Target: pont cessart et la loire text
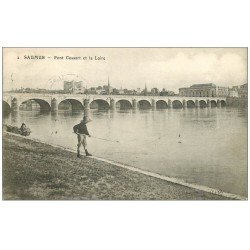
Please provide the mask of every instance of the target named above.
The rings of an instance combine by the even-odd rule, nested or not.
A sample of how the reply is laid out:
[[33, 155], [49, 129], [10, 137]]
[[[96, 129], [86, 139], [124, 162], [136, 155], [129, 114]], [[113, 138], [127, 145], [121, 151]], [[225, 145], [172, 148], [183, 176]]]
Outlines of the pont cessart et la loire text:
[[[23, 59], [28, 60], [44, 60], [48, 59], [57, 60], [90, 60], [90, 61], [94, 60], [99, 61], [106, 60], [105, 56], [52, 56], [34, 55], [25, 55], [24, 54]], [[20, 59], [18, 56], [17, 59]]]

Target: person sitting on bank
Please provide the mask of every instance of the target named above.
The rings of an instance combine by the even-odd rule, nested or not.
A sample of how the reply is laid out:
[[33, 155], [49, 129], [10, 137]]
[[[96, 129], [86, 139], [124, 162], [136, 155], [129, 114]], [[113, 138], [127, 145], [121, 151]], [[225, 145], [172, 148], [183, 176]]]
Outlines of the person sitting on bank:
[[93, 156], [88, 152], [87, 147], [87, 143], [86, 136], [87, 136], [91, 137], [88, 131], [86, 124], [91, 121], [91, 120], [86, 117], [84, 117], [84, 119], [78, 124], [73, 127], [74, 133], [78, 134], [77, 135], [78, 140], [77, 149], [77, 157], [80, 158], [80, 149], [81, 145], [83, 146], [86, 154], [86, 156]]
[[28, 135], [28, 129], [25, 123], [22, 123], [20, 130], [21, 134], [21, 135], [26, 136]]

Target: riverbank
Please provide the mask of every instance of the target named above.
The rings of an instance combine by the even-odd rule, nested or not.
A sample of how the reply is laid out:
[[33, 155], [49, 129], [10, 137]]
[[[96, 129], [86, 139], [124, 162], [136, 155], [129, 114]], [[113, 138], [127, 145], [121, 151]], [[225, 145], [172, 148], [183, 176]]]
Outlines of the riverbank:
[[83, 157], [79, 160], [74, 153], [45, 144], [34, 141], [24, 137], [3, 133], [3, 199], [6, 200], [225, 200], [225, 197], [194, 189], [142, 174], [118, 167], [112, 164], [92, 158]]
[[227, 97], [226, 100], [227, 106], [230, 107], [242, 109], [246, 109], [247, 112], [248, 103], [248, 99], [246, 96], [246, 98], [230, 97]]

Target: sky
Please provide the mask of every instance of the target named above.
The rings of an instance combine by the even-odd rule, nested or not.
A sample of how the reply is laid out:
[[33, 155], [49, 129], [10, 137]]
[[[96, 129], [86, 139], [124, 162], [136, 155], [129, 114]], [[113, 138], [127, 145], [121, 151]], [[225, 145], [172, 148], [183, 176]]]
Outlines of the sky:
[[[148, 89], [155, 87], [161, 90], [163, 88], [177, 92], [180, 87], [188, 87], [193, 84], [202, 83], [213, 83], [219, 86], [232, 86], [247, 83], [247, 48], [3, 48], [3, 87], [4, 91], [23, 87], [53, 89], [63, 89], [63, 81], [68, 80], [82, 80], [87, 87], [103, 85], [108, 83], [108, 77], [111, 87], [133, 89], [144, 88], [146, 83]], [[34, 55], [44, 56], [46, 59], [24, 59]], [[66, 59], [66, 56], [71, 57], [80, 57], [80, 60], [72, 59]], [[105, 60], [95, 60], [95, 56], [105, 58]], [[58, 59], [58, 57], [63, 57], [63, 59]], [[93, 57], [91, 61], [89, 57]]]

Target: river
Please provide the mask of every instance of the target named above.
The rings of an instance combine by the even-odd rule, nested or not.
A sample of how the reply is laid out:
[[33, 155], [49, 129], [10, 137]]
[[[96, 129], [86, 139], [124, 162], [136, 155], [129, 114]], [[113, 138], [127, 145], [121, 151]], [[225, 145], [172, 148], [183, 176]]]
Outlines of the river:
[[[247, 111], [243, 109], [227, 108], [182, 109], [148, 110], [123, 110], [109, 111], [91, 110], [90, 114], [92, 121], [88, 125], [89, 132], [94, 136], [115, 141], [111, 142], [88, 137], [88, 148], [90, 153], [108, 159], [160, 174], [183, 179], [188, 182], [202, 185], [247, 197]], [[23, 121], [32, 131], [31, 137], [59, 145], [76, 149], [77, 140], [72, 128], [81, 120], [83, 112], [59, 111], [55, 114], [32, 111], [21, 111], [3, 116], [3, 123], [20, 126]]]

